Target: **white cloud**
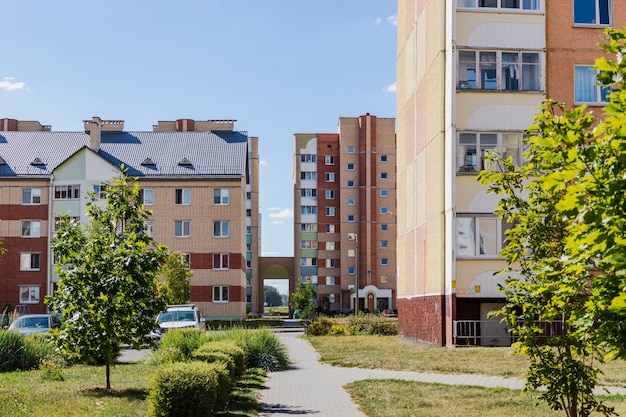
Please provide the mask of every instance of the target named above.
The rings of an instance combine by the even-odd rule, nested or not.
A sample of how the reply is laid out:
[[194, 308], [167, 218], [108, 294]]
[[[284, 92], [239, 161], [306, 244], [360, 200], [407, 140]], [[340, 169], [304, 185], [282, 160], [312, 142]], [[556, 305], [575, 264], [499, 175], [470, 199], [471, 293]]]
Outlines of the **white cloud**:
[[14, 78], [12, 77], [4, 77], [0, 83], [0, 89], [3, 90], [7, 91], [20, 90], [25, 89], [26, 86], [24, 82], [13, 82]]
[[397, 26], [398, 23], [397, 18], [397, 14], [396, 14], [389, 16], [387, 19], [387, 21], [391, 24], [395, 26]]
[[396, 92], [396, 83], [393, 83], [384, 89], [385, 92]]
[[379, 17], [377, 19], [376, 17], [375, 23], [376, 25], [380, 25], [381, 24], [383, 19]]
[[269, 218], [274, 219], [289, 219], [293, 218], [293, 211], [287, 208], [285, 209], [271, 208], [267, 210], [270, 211], [269, 216]]
[[271, 224], [276, 225], [286, 224], [285, 223], [284, 221], [275, 220], [271, 222]]

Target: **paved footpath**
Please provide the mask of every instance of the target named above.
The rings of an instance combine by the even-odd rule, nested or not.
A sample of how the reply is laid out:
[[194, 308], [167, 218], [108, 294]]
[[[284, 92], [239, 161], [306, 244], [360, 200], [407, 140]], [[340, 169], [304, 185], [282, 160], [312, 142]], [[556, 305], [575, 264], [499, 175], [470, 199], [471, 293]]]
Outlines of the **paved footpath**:
[[[281, 340], [287, 347], [293, 365], [286, 371], [268, 373], [267, 388], [262, 391], [261, 403], [264, 411], [260, 412], [259, 417], [269, 417], [303, 415], [316, 415], [320, 417], [365, 417], [342, 387], [353, 381], [368, 379], [398, 379], [430, 383], [490, 387], [498, 387], [523, 390], [525, 381], [518, 379], [466, 374], [462, 375], [442, 374], [336, 367], [319, 363], [319, 355], [305, 339], [301, 338], [302, 332], [279, 333]], [[626, 388], [606, 387], [595, 390], [606, 394], [605, 388], [611, 393], [626, 395]]]

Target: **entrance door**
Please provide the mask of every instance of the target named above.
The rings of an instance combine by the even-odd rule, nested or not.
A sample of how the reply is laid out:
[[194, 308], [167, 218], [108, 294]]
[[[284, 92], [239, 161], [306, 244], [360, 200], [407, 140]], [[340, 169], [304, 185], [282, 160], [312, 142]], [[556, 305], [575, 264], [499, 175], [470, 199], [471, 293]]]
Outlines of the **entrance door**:
[[507, 331], [506, 324], [501, 322], [502, 318], [501, 316], [490, 318], [487, 317], [490, 312], [502, 308], [504, 304], [498, 303], [481, 303], [480, 309], [481, 323], [481, 345], [486, 346], [509, 346], [512, 341], [511, 334]]

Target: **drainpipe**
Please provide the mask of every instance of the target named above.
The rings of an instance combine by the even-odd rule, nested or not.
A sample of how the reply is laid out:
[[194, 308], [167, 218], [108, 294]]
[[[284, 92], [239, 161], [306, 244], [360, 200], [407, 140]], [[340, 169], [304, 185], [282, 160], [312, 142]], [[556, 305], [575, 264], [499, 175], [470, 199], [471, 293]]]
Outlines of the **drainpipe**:
[[[53, 290], [52, 277], [52, 271], [53, 259], [51, 249], [51, 240], [54, 227], [53, 199], [54, 187], [54, 175], [52, 172], [50, 175], [49, 189], [48, 210], [48, 224], [47, 247], [47, 275], [46, 279], [47, 283], [47, 295], [52, 295]], [[46, 307], [47, 311], [49, 309]]]

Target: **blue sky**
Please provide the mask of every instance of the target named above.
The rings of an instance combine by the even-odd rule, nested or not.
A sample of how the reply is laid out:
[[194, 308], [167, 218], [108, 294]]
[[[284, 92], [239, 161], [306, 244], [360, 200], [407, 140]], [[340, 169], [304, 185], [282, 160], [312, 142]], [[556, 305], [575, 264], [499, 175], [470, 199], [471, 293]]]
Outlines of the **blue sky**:
[[292, 166], [294, 133], [336, 133], [338, 117], [356, 117], [368, 112], [379, 117], [395, 117], [396, 0], [244, 0], [164, 1], [124, 0], [94, 1], [4, 0], [1, 8], [3, 40], [0, 52], [0, 117], [39, 121], [57, 131], [77, 131], [83, 128], [82, 121], [93, 116], [125, 121], [125, 130], [151, 130], [158, 120], [193, 119], [236, 119], [235, 127], [259, 138], [262, 228], [262, 256], [293, 256], [293, 193]]

